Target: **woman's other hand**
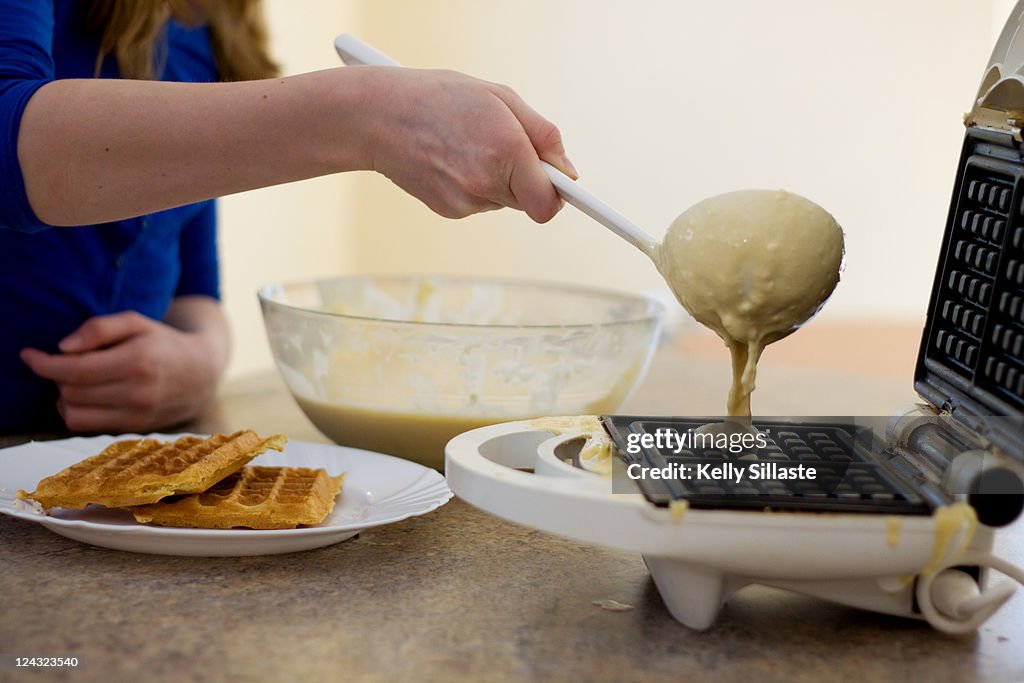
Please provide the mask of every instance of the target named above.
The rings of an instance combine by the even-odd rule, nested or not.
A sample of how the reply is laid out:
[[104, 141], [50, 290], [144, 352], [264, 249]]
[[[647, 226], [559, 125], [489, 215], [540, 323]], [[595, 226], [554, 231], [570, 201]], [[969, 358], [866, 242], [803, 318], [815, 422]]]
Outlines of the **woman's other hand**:
[[91, 318], [60, 343], [61, 353], [50, 354], [34, 349], [24, 349], [20, 357], [37, 375], [54, 381], [59, 389], [58, 410], [71, 432], [147, 432], [176, 425], [194, 417], [214, 398], [218, 382], [227, 360], [227, 329], [216, 301], [205, 297], [184, 297], [175, 300], [165, 322], [155, 321], [132, 311]]

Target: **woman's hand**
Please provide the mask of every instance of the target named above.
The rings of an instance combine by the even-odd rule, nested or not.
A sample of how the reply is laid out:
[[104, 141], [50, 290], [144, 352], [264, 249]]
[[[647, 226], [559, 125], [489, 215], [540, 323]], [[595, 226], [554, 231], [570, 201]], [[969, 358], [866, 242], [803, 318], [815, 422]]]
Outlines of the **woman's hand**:
[[193, 417], [214, 398], [219, 378], [227, 361], [227, 332], [217, 302], [205, 297], [185, 297], [174, 301], [166, 322], [157, 322], [134, 312], [92, 317], [59, 344], [61, 353], [51, 355], [35, 349], [24, 349], [20, 357], [37, 375], [54, 381], [59, 388], [58, 410], [71, 432], [147, 432], [176, 425]]
[[566, 155], [558, 128], [531, 108], [510, 88], [451, 71], [369, 67], [354, 67], [373, 70], [373, 79], [363, 80], [369, 86], [366, 128], [371, 142], [371, 166], [444, 217], [455, 218], [506, 206], [524, 210], [535, 222], [546, 222], [556, 214], [563, 204], [539, 162], [543, 159], [575, 178], [577, 173]]

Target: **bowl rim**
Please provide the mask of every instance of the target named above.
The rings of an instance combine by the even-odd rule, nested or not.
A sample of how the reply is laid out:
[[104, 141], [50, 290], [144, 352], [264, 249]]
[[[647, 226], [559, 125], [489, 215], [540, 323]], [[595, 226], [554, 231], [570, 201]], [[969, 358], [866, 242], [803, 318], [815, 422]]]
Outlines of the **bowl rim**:
[[[653, 296], [639, 293], [627, 292], [600, 287], [541, 279], [459, 274], [455, 275], [426, 273], [363, 273], [346, 275], [305, 278], [267, 284], [257, 289], [257, 296], [264, 312], [268, 306], [290, 310], [304, 315], [345, 320], [420, 326], [424, 328], [442, 328], [447, 329], [466, 328], [479, 330], [496, 329], [548, 330], [607, 328], [652, 321], [657, 327], [664, 320], [665, 306]], [[521, 324], [489, 324], [432, 322], [380, 317], [370, 317], [316, 310], [293, 305], [273, 299], [271, 292], [292, 286], [307, 285], [322, 281], [359, 280], [382, 280], [396, 282], [406, 282], [427, 279], [437, 282], [506, 285], [521, 287], [549, 287], [571, 292], [597, 295], [646, 305], [645, 314], [620, 320], [586, 323]]]

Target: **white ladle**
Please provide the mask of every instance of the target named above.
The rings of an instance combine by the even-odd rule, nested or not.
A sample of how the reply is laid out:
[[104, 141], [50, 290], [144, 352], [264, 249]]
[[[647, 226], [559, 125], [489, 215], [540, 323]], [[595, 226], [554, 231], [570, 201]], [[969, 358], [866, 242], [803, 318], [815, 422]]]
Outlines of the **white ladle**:
[[[556, 189], [565, 201], [601, 224], [648, 256], [657, 266], [656, 253], [659, 243], [635, 224], [592, 194], [581, 185], [547, 162], [542, 161], [542, 166]], [[335, 48], [341, 58], [347, 65], [400, 66], [395, 60], [350, 34], [342, 34], [335, 39]]]

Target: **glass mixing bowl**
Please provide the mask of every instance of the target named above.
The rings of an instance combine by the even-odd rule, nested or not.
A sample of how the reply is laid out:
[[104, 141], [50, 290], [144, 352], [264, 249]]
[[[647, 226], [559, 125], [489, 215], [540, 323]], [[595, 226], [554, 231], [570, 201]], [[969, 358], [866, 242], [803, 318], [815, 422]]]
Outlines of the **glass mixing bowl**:
[[657, 343], [662, 307], [646, 297], [567, 285], [498, 279], [433, 276], [352, 276], [265, 286], [259, 293], [266, 331], [277, 367], [300, 407], [319, 430], [338, 444], [392, 454], [442, 470], [445, 443], [457, 434], [487, 424], [550, 415], [614, 413], [643, 376]]

